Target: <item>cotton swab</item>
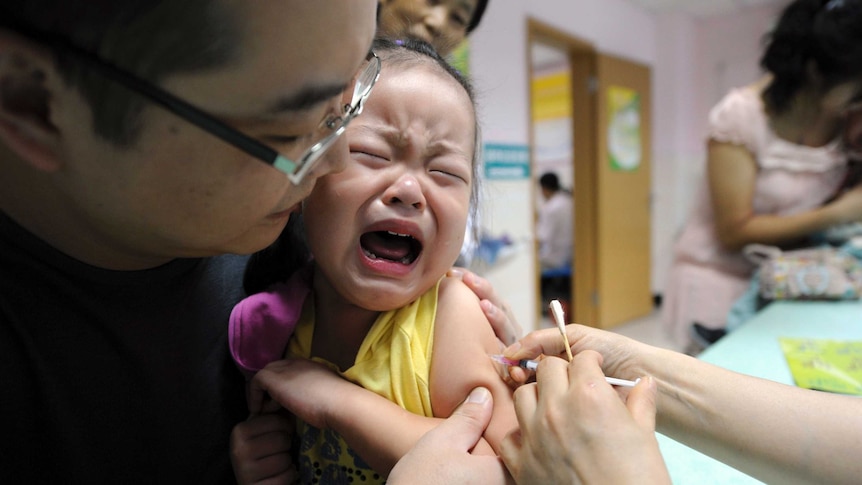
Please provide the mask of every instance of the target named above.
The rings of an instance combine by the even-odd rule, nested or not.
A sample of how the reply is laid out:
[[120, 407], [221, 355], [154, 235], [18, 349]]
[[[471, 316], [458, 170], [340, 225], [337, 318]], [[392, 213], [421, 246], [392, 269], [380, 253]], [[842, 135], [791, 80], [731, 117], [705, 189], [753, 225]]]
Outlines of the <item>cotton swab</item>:
[[570, 347], [570, 344], [566, 333], [563, 309], [559, 301], [555, 299], [550, 301], [549, 305], [556, 324], [563, 338], [568, 361], [571, 362], [573, 358]]

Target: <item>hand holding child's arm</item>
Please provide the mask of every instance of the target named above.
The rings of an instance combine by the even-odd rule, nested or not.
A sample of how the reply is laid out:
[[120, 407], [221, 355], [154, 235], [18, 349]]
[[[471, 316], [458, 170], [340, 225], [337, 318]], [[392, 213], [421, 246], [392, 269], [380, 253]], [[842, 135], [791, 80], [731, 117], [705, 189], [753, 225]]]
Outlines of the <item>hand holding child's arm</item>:
[[269, 484], [289, 484], [295, 482], [298, 475], [289, 453], [292, 433], [292, 427], [289, 418], [277, 413], [254, 415], [247, 420], [236, 425], [231, 433], [231, 458], [237, 483], [243, 485], [265, 482]]
[[440, 423], [441, 419], [424, 417], [409, 412], [388, 400], [342, 378], [321, 364], [303, 359], [288, 359], [271, 363], [252, 379], [249, 401], [252, 413], [266, 405], [267, 395], [304, 421], [317, 428], [335, 430], [370, 465], [380, 473], [387, 474], [400, 458], [406, 454], [426, 432]]
[[491, 417], [492, 411], [492, 396], [486, 389], [478, 388], [473, 390], [465, 402], [453, 412], [452, 416], [433, 430], [426, 433], [413, 449], [399, 461], [388, 478], [388, 483], [392, 485], [406, 484], [417, 485], [445, 483], [475, 484], [501, 483], [509, 480], [505, 468], [496, 456], [478, 456], [470, 453], [480, 439]]
[[522, 336], [523, 331], [512, 312], [508, 303], [500, 298], [491, 284], [485, 279], [470, 271], [460, 268], [453, 268], [447, 275], [460, 278], [463, 282], [480, 300], [480, 307], [498, 339], [506, 345], [511, 345]]

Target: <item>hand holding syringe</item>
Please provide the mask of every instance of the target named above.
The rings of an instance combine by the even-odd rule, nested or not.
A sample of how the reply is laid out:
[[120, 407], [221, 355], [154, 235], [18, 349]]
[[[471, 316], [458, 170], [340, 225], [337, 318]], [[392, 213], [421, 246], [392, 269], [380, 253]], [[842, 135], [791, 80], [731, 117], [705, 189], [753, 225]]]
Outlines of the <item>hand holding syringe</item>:
[[[563, 338], [568, 361], [571, 362], [573, 357], [565, 330], [564, 316], [561, 304], [557, 299], [550, 302], [550, 308], [557, 326]], [[535, 371], [538, 365], [538, 361], [532, 360], [524, 360], [516, 361], [506, 358], [501, 355], [497, 354], [489, 356], [495, 361], [510, 366], [515, 366], [530, 370]], [[633, 381], [605, 376], [605, 380], [611, 385], [623, 387], [634, 387], [641, 379]]]

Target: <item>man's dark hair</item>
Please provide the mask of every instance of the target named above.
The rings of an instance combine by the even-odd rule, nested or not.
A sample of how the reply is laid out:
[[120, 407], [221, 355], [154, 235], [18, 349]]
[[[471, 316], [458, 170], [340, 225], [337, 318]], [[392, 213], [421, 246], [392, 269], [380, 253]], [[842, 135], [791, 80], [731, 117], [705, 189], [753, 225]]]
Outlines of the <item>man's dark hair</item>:
[[556, 174], [548, 172], [542, 175], [539, 180], [539, 183], [541, 187], [555, 192], [560, 190], [560, 185], [559, 180]]
[[[153, 83], [158, 83], [171, 74], [201, 70], [223, 65], [234, 59], [241, 41], [236, 16], [221, 0], [1, 0], [0, 5], [0, 28], [17, 31], [26, 37], [25, 29], [62, 40], [96, 55], [104, 60]], [[101, 137], [119, 146], [131, 145], [135, 140], [139, 129], [138, 117], [146, 100], [71, 58], [55, 50], [55, 62], [62, 77], [71, 86], [77, 88], [92, 109], [94, 131]]]

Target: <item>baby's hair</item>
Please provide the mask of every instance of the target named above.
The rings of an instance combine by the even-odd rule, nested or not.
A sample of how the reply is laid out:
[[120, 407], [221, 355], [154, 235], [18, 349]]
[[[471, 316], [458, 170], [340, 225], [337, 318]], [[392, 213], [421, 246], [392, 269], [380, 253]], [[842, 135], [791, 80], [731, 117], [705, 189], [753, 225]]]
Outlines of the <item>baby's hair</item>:
[[794, 96], [802, 89], [812, 87], [822, 93], [844, 82], [862, 79], [862, 0], [796, 0], [783, 11], [775, 27], [766, 37], [766, 48], [760, 62], [762, 68], [772, 74], [773, 78], [764, 93], [764, 98], [771, 112], [778, 114], [788, 109]]
[[[283, 281], [307, 264], [312, 257], [305, 238], [302, 217], [298, 214], [293, 214], [279, 238], [269, 247], [252, 255], [246, 268], [243, 282], [245, 291], [250, 294], [267, 290], [272, 284]], [[380, 38], [375, 40], [372, 49], [379, 58], [385, 70], [392, 67], [404, 69], [429, 64], [429, 60], [445, 74], [449, 75], [463, 88], [471, 101], [475, 121], [476, 117], [476, 107], [473, 89], [468, 79], [441, 57], [430, 44], [419, 40], [389, 40]], [[475, 134], [474, 147], [471, 163], [472, 167], [472, 190], [470, 200], [470, 214], [474, 223], [472, 228], [474, 240], [478, 240], [477, 222], [480, 164], [480, 135], [477, 120], [474, 127]], [[382, 71], [381, 78], [387, 74]]]
[[425, 64], [429, 57], [442, 70], [459, 83], [466, 93], [471, 101], [473, 109], [475, 122], [474, 129], [475, 134], [474, 143], [474, 149], [471, 162], [472, 178], [472, 188], [470, 202], [470, 218], [473, 222], [471, 229], [474, 242], [479, 240], [478, 221], [479, 198], [481, 183], [481, 137], [480, 128], [476, 114], [476, 104], [475, 93], [470, 80], [439, 55], [432, 45], [424, 41], [412, 38], [395, 40], [383, 38], [377, 38], [373, 44], [372, 49], [380, 58], [384, 66], [399, 67], [399, 66]]
[[437, 53], [432, 45], [422, 40], [411, 38], [393, 40], [385, 38], [376, 38], [371, 49], [380, 57], [382, 62], [388, 65], [397, 65], [412, 62], [421, 61], [426, 57], [431, 58], [440, 67], [454, 78], [464, 88], [471, 100], [475, 104], [473, 88], [469, 80]]

